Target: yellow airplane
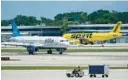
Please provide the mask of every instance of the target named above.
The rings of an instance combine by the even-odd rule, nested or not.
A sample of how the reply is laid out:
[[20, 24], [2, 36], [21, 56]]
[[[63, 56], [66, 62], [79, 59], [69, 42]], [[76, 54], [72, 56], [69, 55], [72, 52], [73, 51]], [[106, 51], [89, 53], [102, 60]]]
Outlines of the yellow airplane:
[[104, 41], [112, 39], [121, 37], [122, 35], [122, 33], [120, 33], [121, 25], [122, 24], [120, 20], [118, 23], [117, 21], [117, 23], [111, 31], [107, 33], [67, 33], [63, 35], [63, 37], [70, 41], [71, 41], [75, 42], [72, 44], [85, 44], [85, 45], [89, 44], [93, 44], [97, 41], [104, 43]]

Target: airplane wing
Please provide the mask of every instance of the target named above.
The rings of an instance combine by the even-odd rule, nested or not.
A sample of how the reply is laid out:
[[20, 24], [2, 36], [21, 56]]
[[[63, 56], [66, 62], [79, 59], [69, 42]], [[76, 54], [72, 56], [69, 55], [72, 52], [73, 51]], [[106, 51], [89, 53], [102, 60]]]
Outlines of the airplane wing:
[[26, 47], [31, 45], [32, 46], [40, 47], [45, 46], [43, 44], [33, 43], [25, 43], [13, 42], [3, 42], [0, 44], [4, 45], [8, 45], [17, 46], [21, 46]]

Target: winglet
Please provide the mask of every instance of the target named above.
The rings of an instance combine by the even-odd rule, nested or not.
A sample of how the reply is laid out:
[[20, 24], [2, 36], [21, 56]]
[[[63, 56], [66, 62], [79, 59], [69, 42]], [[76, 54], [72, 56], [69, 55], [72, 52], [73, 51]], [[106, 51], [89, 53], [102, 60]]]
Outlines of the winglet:
[[20, 36], [21, 36], [16, 24], [14, 20], [11, 20], [11, 24], [12, 28], [13, 37]]

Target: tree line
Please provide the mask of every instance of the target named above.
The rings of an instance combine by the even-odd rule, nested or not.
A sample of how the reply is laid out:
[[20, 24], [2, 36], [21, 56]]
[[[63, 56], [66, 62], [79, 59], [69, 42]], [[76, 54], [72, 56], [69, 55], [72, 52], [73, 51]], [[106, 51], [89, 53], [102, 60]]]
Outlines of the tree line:
[[[33, 26], [45, 24], [47, 26], [62, 26], [62, 28], [66, 28], [64, 27], [70, 24], [110, 24], [115, 23], [119, 21], [122, 21], [122, 23], [128, 23], [128, 12], [119, 12], [115, 11], [103, 10], [98, 10], [96, 11], [95, 11], [89, 14], [86, 13], [88, 12], [72, 12], [68, 13], [58, 14], [54, 17], [54, 20], [43, 17], [42, 18], [41, 16], [39, 21], [36, 17], [32, 16], [18, 15], [13, 19], [16, 21], [16, 22], [19, 27], [21, 25], [26, 26]], [[9, 26], [10, 22], [10, 20], [1, 20], [1, 25], [4, 26]]]

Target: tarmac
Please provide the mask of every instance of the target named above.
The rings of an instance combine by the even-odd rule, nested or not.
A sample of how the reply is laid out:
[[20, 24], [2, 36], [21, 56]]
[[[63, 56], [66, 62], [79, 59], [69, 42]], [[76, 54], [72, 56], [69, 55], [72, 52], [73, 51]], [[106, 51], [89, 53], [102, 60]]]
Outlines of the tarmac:
[[81, 78], [75, 78], [77, 77], [70, 78], [69, 79], [66, 75], [67, 70], [2, 70], [1, 72], [1, 76], [2, 76], [1, 80], [128, 80], [128, 69], [118, 69], [120, 70], [116, 69], [118, 70], [109, 70], [108, 78], [102, 78], [101, 75], [97, 75], [97, 77], [95, 78], [90, 78], [88, 74], [88, 70], [84, 70], [85, 75]]
[[[22, 53], [18, 53], [14, 52], [13, 53], [5, 52], [1, 52], [1, 56], [4, 57], [2, 56], [10, 57], [11, 60], [7, 61], [1, 61], [1, 66], [87, 66], [91, 64], [102, 64], [108, 65], [111, 67], [128, 67], [128, 52], [75, 52], [69, 53], [63, 52], [65, 53], [61, 55], [57, 53], [49, 54], [44, 53], [46, 52], [36, 52], [36, 54], [34, 55], [28, 55], [28, 53], [26, 52]], [[109, 77], [107, 78], [102, 78], [99, 74], [97, 78], [90, 78], [88, 74], [88, 70], [84, 70], [85, 74], [82, 78], [69, 78], [66, 76], [66, 72], [70, 72], [66, 70], [1, 70], [1, 80], [128, 80], [128, 69], [110, 69], [109, 72]], [[109, 49], [113, 48], [114, 49], [125, 49], [123, 48], [128, 49], [128, 45], [124, 46], [121, 47], [117, 45], [114, 47], [113, 47], [109, 45], [108, 47], [96, 47], [92, 46], [88, 47], [77, 47], [79, 46], [74, 47], [70, 47], [70, 49], [82, 49], [89, 48], [90, 50], [93, 49], [105, 49], [105, 48]], [[16, 49], [24, 49], [26, 48], [18, 47], [5, 47], [3, 48]], [[125, 45], [124, 43], [123, 45]]]
[[2, 52], [1, 55], [4, 56], [10, 57], [11, 60], [7, 61], [1, 61], [1, 65], [4, 66], [79, 66], [77, 65], [82, 66], [88, 66], [90, 64], [105, 64], [110, 66], [111, 67], [128, 67], [128, 52], [79, 52], [69, 53], [65, 53], [61, 55], [56, 53], [52, 54], [41, 53], [39, 52], [35, 54], [37, 55], [28, 55], [26, 51], [26, 53], [10, 53]]

